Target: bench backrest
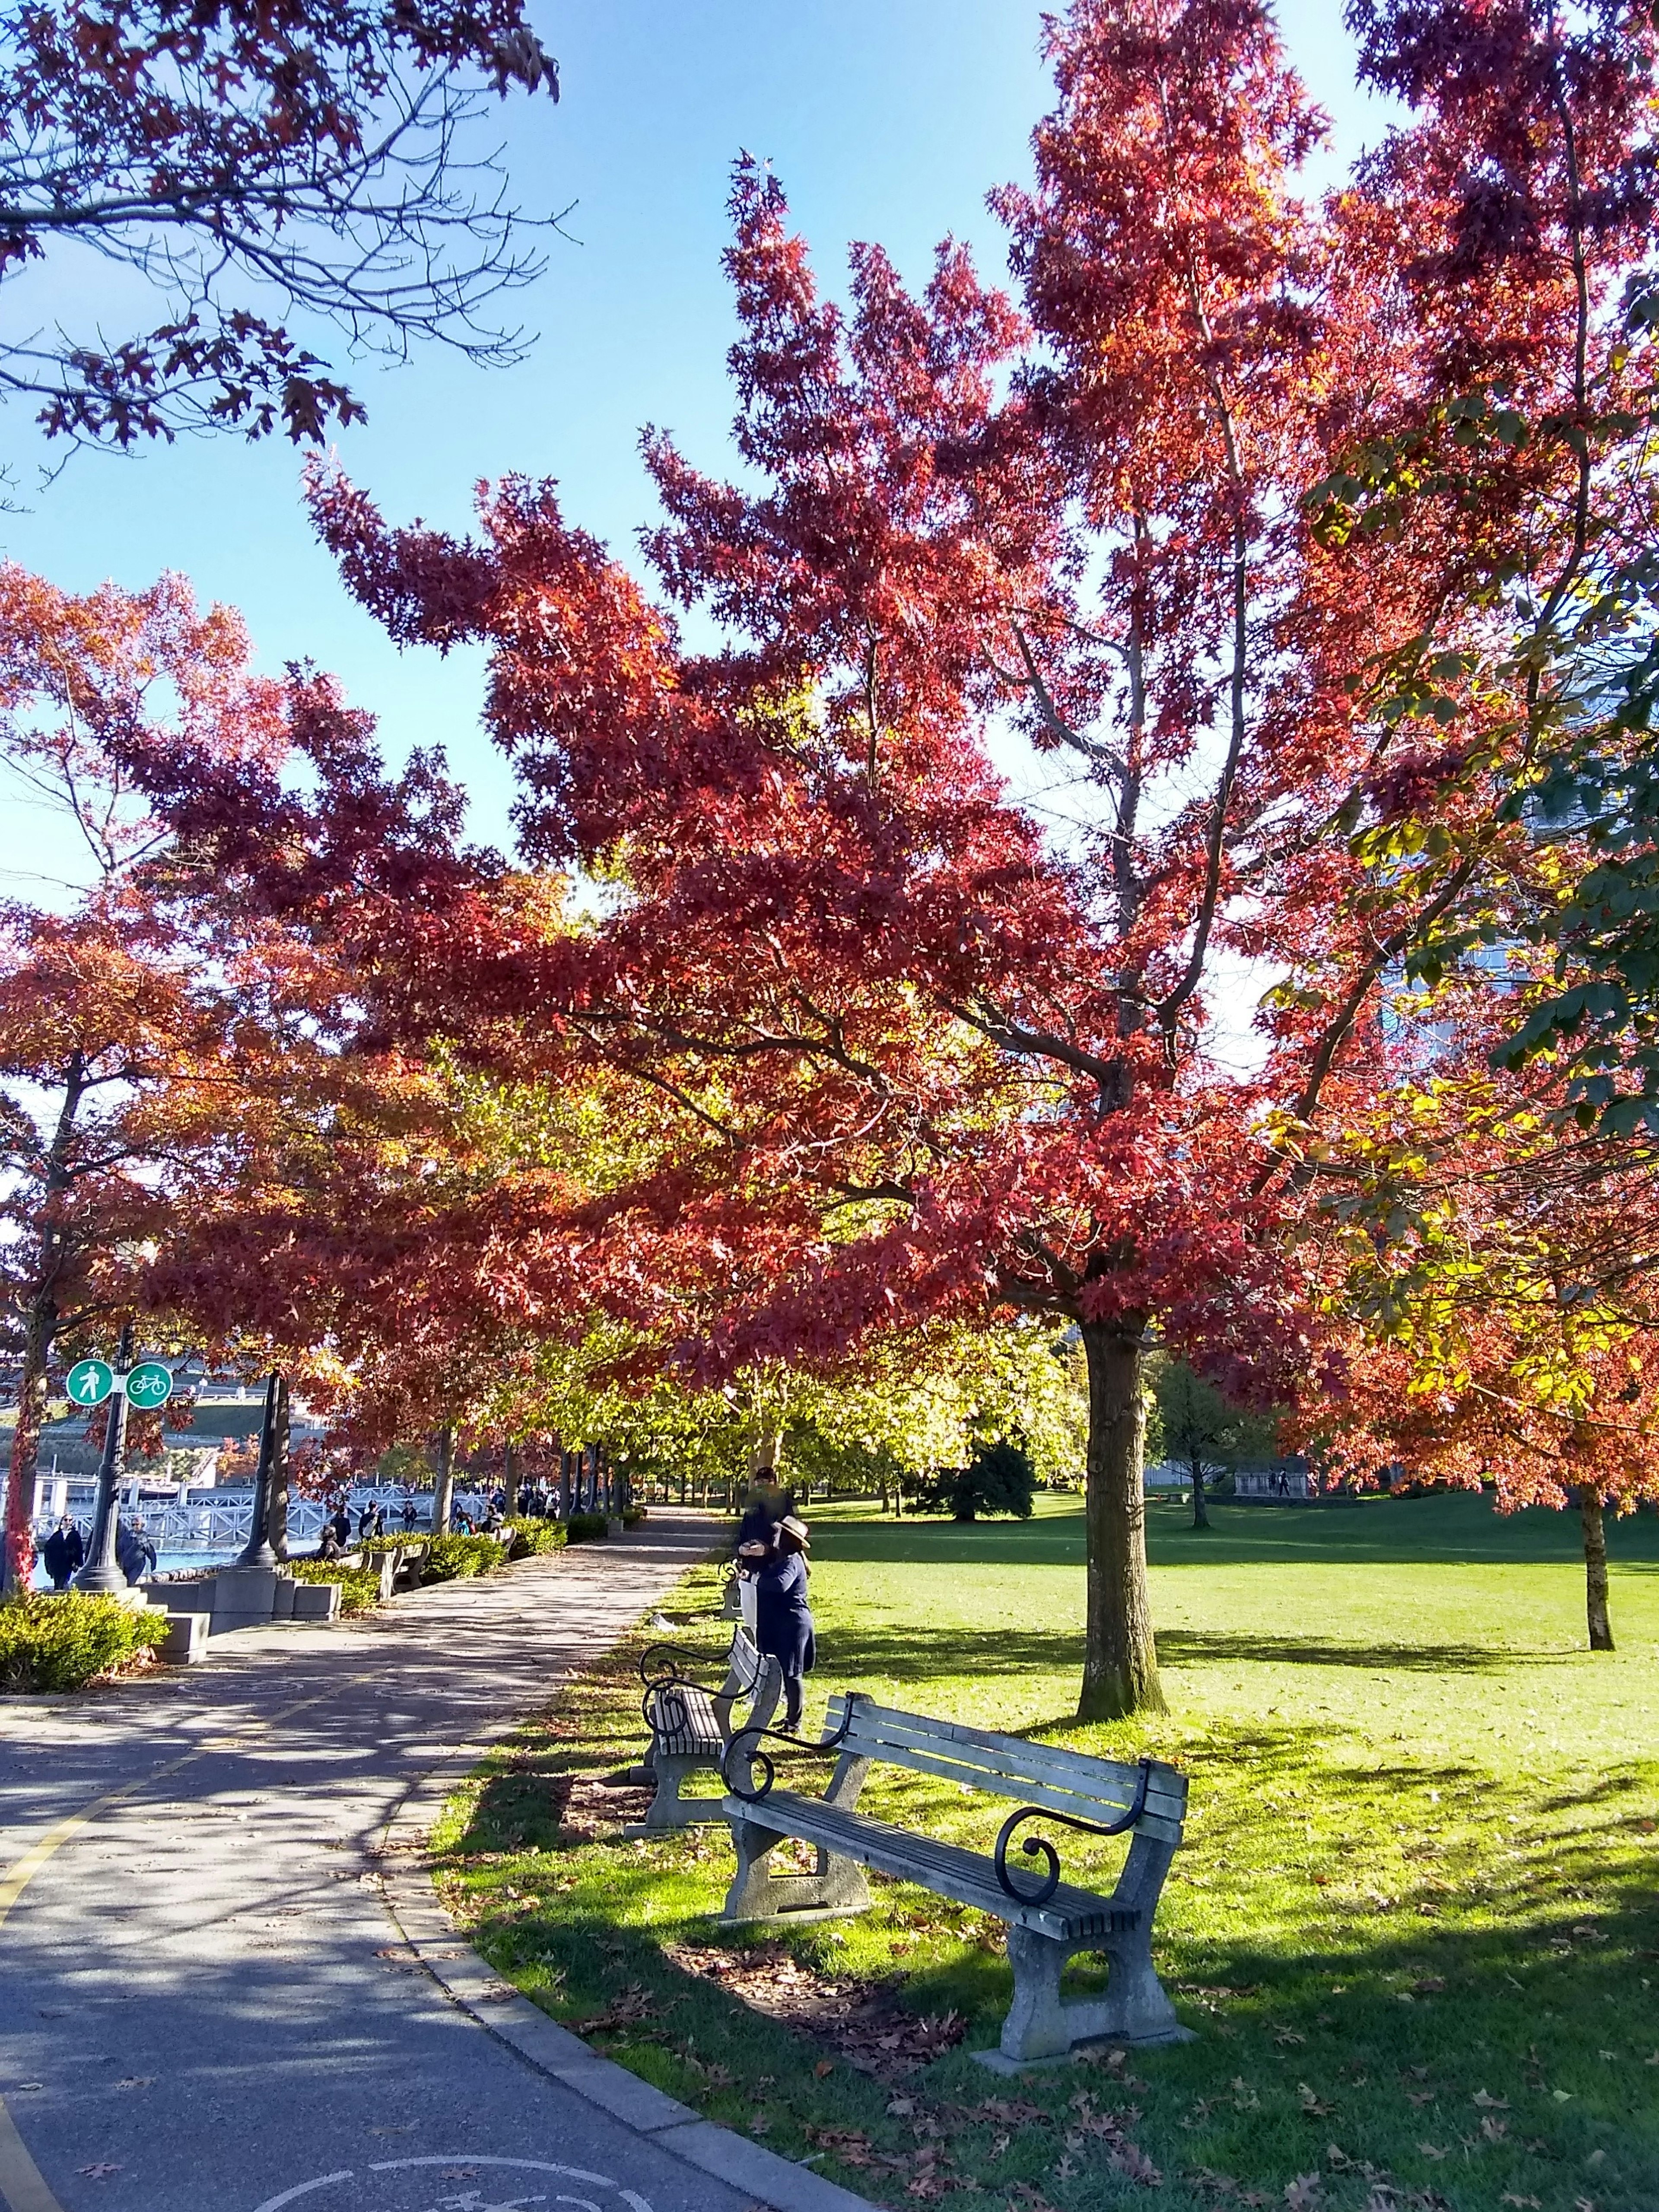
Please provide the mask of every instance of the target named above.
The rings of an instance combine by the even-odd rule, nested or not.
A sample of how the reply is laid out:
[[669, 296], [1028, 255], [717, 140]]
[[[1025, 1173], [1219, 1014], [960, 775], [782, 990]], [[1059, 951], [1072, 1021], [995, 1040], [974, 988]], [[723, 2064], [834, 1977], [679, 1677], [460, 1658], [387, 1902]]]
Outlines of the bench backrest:
[[[832, 1697], [828, 1711], [826, 1738], [847, 1728], [839, 1747], [843, 1755], [889, 1763], [1103, 1826], [1121, 1818], [1135, 1802], [1141, 1779], [1139, 1767], [876, 1705], [860, 1692]], [[1174, 1844], [1181, 1840], [1188, 1787], [1187, 1777], [1166, 1763], [1153, 1761], [1135, 1833]]]
[[738, 1695], [745, 1698], [752, 1696], [763, 1676], [764, 1662], [745, 1625], [739, 1624], [734, 1630], [727, 1658], [728, 1669]]

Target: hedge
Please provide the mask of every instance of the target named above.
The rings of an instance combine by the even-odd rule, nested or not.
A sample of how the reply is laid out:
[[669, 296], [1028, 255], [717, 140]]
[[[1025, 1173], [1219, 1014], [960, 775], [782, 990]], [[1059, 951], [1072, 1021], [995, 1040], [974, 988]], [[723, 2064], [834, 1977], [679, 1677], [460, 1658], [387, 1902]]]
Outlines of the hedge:
[[572, 1514], [565, 1525], [568, 1541], [571, 1543], [603, 1540], [608, 1534], [608, 1518], [603, 1512], [580, 1512]]
[[623, 1510], [621, 1517], [625, 1529], [632, 1529], [644, 1523], [647, 1519], [647, 1508], [638, 1505], [629, 1505]]
[[563, 1547], [567, 1541], [567, 1531], [562, 1523], [534, 1517], [514, 1516], [508, 1518], [503, 1524], [513, 1538], [507, 1555], [512, 1559], [543, 1555]]
[[161, 1644], [168, 1634], [166, 1616], [160, 1609], [132, 1607], [109, 1595], [72, 1591], [27, 1593], [0, 1601], [0, 1692], [77, 1691], [99, 1675]]
[[422, 1582], [431, 1582], [472, 1577], [491, 1571], [503, 1563], [507, 1553], [494, 1536], [447, 1533], [433, 1538], [427, 1548], [422, 1563]]
[[286, 1571], [297, 1579], [309, 1584], [338, 1583], [342, 1591], [340, 1611], [343, 1615], [357, 1613], [374, 1608], [380, 1601], [380, 1576], [379, 1568], [346, 1566], [336, 1562], [308, 1559], [287, 1562]]

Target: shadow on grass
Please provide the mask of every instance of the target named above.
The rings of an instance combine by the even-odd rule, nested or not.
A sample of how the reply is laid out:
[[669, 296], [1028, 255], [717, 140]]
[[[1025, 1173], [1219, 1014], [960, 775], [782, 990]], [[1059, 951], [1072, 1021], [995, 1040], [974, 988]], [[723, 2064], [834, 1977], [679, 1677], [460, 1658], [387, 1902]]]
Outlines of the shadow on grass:
[[[1079, 1673], [1085, 1657], [1082, 1634], [1016, 1629], [907, 1631], [890, 1621], [866, 1634], [839, 1626], [821, 1642], [821, 1664], [838, 1687], [872, 1680], [922, 1684], [931, 1680]], [[1290, 1634], [1206, 1630], [1164, 1630], [1158, 1638], [1160, 1661], [1168, 1665], [1239, 1663], [1495, 1675], [1519, 1666], [1565, 1662], [1575, 1655], [1564, 1650], [1529, 1650], [1474, 1644], [1343, 1642]]]

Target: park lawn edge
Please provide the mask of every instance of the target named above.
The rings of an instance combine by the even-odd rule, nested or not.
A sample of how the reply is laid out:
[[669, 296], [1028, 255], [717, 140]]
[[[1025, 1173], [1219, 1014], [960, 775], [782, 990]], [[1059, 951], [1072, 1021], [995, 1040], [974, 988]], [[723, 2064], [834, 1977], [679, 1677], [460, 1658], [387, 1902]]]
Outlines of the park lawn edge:
[[[1620, 1850], [1577, 1804], [1541, 1808], [1526, 1789], [1432, 1765], [1374, 1775], [1310, 1729], [1164, 1724], [1042, 1729], [1043, 1736], [1124, 1756], [1152, 1748], [1194, 1771], [1194, 1822], [1158, 1918], [1158, 1963], [1199, 2042], [1184, 2047], [1091, 2054], [1077, 2064], [998, 2082], [967, 2055], [994, 2045], [1010, 1986], [999, 1926], [907, 1886], [877, 1881], [871, 1914], [764, 1936], [713, 1926], [732, 1863], [724, 1825], [645, 1843], [619, 1840], [645, 1801], [620, 1781], [643, 1749], [636, 1659], [664, 1631], [643, 1623], [492, 1753], [450, 1800], [433, 1834], [434, 1875], [442, 1896], [492, 1966], [554, 2017], [666, 2093], [865, 2196], [896, 2205], [981, 2194], [1018, 2212], [1084, 2212], [1132, 2202], [1176, 2208], [1304, 2203], [1335, 2212], [1495, 2212], [1534, 2203], [1551, 2212], [1650, 2212], [1659, 2199], [1659, 1921], [1639, 1840], [1659, 1802], [1659, 1771], [1618, 1774]], [[1445, 1825], [1430, 1802], [1478, 1796], [1480, 1822], [1530, 1846], [1521, 1878], [1474, 1852], [1449, 1884], [1438, 1848], [1412, 1900], [1368, 1901], [1363, 1886], [1334, 1913], [1328, 1878], [1314, 1877], [1287, 1920], [1281, 1860], [1297, 1803], [1321, 1812], [1340, 1783], [1354, 1853], [1410, 1801], [1427, 1836]], [[906, 2078], [881, 2081], [857, 2070], [836, 2036], [760, 2014], [700, 1970], [711, 1953], [822, 1983], [884, 1984], [896, 2018], [967, 2033]], [[693, 1568], [667, 1602], [677, 1635], [717, 1658], [730, 1632], [719, 1613], [721, 1570]], [[866, 1802], [916, 1826], [961, 1822], [946, 1790], [877, 1770]], [[949, 1687], [932, 1681], [913, 1704], [949, 1713]], [[1565, 2036], [1540, 2035], [1540, 2019], [1567, 2022]]]

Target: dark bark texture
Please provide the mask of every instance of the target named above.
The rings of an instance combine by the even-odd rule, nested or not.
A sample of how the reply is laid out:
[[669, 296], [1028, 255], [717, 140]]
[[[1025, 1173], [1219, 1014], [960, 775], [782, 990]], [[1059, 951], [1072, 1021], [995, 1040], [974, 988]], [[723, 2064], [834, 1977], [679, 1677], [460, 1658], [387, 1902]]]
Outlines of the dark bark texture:
[[1597, 1492], [1587, 1484], [1580, 1490], [1580, 1510], [1586, 1573], [1586, 1590], [1589, 1648], [1594, 1651], [1611, 1651], [1615, 1648], [1609, 1621], [1607, 1565], [1602, 1504]]
[[1140, 1329], [1132, 1316], [1110, 1324], [1085, 1322], [1081, 1328], [1089, 1377], [1090, 1407], [1086, 1495], [1087, 1601], [1085, 1659], [1078, 1717], [1086, 1720], [1115, 1719], [1146, 1711], [1167, 1711], [1159, 1680], [1146, 1573], [1145, 1540], [1144, 1444], [1146, 1416]]

